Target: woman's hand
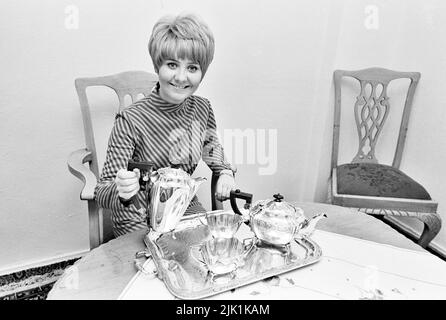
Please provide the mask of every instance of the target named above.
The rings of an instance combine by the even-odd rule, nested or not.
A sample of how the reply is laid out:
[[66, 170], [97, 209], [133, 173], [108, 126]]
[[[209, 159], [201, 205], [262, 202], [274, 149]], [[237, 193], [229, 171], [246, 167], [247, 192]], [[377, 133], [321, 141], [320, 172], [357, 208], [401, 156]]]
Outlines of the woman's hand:
[[124, 169], [120, 169], [117, 173], [115, 180], [115, 184], [117, 185], [118, 195], [122, 198], [126, 200], [130, 199], [133, 196], [138, 192], [140, 188], [139, 182], [140, 172], [136, 167], [133, 171], [128, 171]]
[[231, 190], [235, 190], [235, 178], [227, 174], [221, 174], [217, 182], [216, 191], [216, 196], [217, 200], [222, 201], [229, 199]]

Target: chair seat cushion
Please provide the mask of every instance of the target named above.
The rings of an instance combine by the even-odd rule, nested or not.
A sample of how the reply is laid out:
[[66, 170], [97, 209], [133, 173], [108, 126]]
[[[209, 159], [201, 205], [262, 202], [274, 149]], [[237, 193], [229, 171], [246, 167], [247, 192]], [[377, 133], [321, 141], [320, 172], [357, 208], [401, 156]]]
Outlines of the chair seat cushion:
[[337, 190], [338, 194], [344, 194], [368, 196], [381, 197], [405, 198], [414, 199], [431, 200], [431, 197], [424, 187], [401, 171], [390, 166], [386, 165], [367, 163], [349, 163], [337, 167]]

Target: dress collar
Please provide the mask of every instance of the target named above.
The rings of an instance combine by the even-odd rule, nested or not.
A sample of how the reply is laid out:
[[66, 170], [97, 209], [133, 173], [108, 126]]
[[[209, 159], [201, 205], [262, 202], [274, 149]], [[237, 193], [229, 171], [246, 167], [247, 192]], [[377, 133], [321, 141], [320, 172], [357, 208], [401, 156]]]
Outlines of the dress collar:
[[159, 91], [159, 85], [157, 84], [152, 91], [149, 97], [153, 103], [156, 107], [163, 111], [172, 112], [181, 110], [185, 106], [187, 99], [186, 99], [182, 102], [180, 104], [176, 104], [169, 102], [166, 101], [160, 96]]

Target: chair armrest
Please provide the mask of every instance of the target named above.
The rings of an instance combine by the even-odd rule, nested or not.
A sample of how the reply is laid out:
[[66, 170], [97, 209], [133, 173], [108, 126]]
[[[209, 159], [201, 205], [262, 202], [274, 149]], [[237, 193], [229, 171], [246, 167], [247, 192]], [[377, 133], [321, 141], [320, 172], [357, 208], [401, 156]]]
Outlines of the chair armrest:
[[223, 204], [224, 203], [220, 201], [216, 198], [215, 193], [216, 195], [216, 188], [219, 177], [219, 175], [212, 173], [211, 184], [211, 209], [214, 210], [222, 210], [224, 209]]
[[81, 180], [84, 184], [80, 194], [80, 200], [94, 200], [94, 190], [97, 183], [97, 179], [93, 172], [83, 164], [92, 160], [92, 154], [89, 150], [85, 149], [80, 149], [73, 152], [69, 155], [67, 163], [69, 171], [75, 176]]

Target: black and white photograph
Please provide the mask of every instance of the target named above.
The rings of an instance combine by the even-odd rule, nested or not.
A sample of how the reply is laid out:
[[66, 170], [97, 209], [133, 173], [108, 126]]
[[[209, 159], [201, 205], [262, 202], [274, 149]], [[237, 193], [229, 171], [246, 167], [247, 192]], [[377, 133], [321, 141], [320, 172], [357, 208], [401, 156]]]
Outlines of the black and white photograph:
[[[0, 2], [0, 172], [0, 300], [141, 300], [147, 302], [172, 301], [162, 307], [166, 315], [181, 317], [266, 318], [294, 308], [291, 302], [317, 300], [446, 300], [446, 231], [442, 222], [446, 214], [446, 81], [446, 2], [438, 0], [196, 0], [4, 0]], [[288, 302], [279, 309], [278, 300]]]

